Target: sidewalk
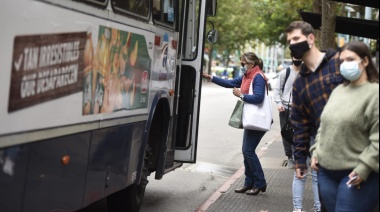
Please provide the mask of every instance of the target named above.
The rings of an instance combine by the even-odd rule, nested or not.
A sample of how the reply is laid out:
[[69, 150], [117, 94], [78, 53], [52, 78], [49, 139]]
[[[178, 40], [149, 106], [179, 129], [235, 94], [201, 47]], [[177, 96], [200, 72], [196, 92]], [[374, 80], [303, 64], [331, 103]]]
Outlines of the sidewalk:
[[[267, 191], [256, 196], [249, 196], [245, 194], [238, 194], [234, 192], [234, 190], [243, 186], [245, 176], [243, 167], [232, 177], [201, 206], [199, 208], [196, 212], [232, 212], [236, 211], [243, 212], [289, 212], [293, 211], [292, 196], [292, 185], [294, 170], [283, 166], [286, 158], [283, 152], [283, 145], [280, 135], [274, 141], [270, 142], [258, 152], [264, 171], [268, 186]], [[310, 170], [307, 179], [305, 189], [303, 205], [303, 210], [307, 212], [313, 211], [313, 197]]]

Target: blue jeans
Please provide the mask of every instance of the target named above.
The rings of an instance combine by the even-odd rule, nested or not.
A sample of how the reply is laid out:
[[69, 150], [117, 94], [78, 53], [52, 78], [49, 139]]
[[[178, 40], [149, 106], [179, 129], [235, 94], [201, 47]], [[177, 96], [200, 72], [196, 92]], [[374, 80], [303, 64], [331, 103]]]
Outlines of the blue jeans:
[[[293, 203], [294, 209], [302, 209], [303, 207], [303, 199], [305, 184], [307, 177], [306, 170], [305, 172], [305, 178], [303, 179], [298, 179], [296, 176], [296, 172], [294, 173], [293, 184]], [[317, 211], [321, 211], [321, 203], [319, 197], [318, 179], [317, 172], [313, 170], [311, 170], [312, 178], [312, 185], [314, 200], [314, 210]], [[312, 135], [310, 138], [310, 146], [314, 145], [315, 143], [315, 139]]]
[[[296, 172], [294, 172], [293, 187], [293, 203], [294, 209], [302, 209], [303, 207], [303, 202], [304, 190], [307, 177], [307, 174], [305, 174], [305, 178], [303, 179], [298, 179], [296, 176]], [[321, 209], [321, 205], [319, 197], [318, 188], [318, 181], [317, 172], [313, 170], [311, 171], [312, 179], [312, 185], [314, 200], [314, 210], [316, 211], [320, 211]]]
[[242, 149], [244, 157], [245, 175], [245, 186], [249, 186], [259, 188], [266, 186], [266, 182], [261, 164], [257, 155], [255, 151], [262, 138], [266, 132], [262, 131], [250, 130], [244, 130], [243, 141], [243, 145]]
[[371, 173], [367, 180], [367, 181], [361, 183], [359, 188], [353, 186], [350, 188], [347, 187], [346, 183], [349, 179], [348, 175], [352, 172], [352, 170], [336, 171], [327, 170], [321, 167], [318, 173], [320, 192], [322, 198], [328, 212], [360, 212], [365, 211], [372, 212], [378, 203], [379, 195], [379, 173]]

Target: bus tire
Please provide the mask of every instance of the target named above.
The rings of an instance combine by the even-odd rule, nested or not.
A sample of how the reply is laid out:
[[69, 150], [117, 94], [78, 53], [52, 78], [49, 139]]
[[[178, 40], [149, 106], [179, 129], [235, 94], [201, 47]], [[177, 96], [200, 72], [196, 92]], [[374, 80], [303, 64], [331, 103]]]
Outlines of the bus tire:
[[136, 184], [132, 184], [132, 185], [107, 197], [107, 208], [109, 212], [138, 212], [141, 206], [143, 197], [145, 192], [145, 189], [143, 193], [138, 193], [138, 187]]
[[141, 174], [141, 180], [140, 184], [135, 183], [122, 190], [115, 193], [107, 197], [107, 207], [109, 212], [138, 212], [142, 205], [145, 194], [146, 187], [149, 181], [147, 179], [149, 175], [148, 169], [146, 166], [148, 158], [146, 156], [144, 162], [144, 167]]

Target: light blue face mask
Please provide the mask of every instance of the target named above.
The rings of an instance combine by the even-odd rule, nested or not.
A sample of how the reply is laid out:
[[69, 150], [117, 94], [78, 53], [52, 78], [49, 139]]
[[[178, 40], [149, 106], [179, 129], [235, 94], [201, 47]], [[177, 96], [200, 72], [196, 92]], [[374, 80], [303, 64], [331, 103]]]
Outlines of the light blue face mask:
[[242, 68], [241, 66], [241, 71], [244, 75], [247, 71], [247, 68], [244, 66]]
[[348, 80], [352, 82], [353, 81], [355, 81], [360, 78], [361, 74], [362, 74], [362, 70], [359, 69], [359, 63], [362, 61], [351, 61], [347, 62], [348, 61], [344, 62], [340, 65], [340, 71], [343, 77]]

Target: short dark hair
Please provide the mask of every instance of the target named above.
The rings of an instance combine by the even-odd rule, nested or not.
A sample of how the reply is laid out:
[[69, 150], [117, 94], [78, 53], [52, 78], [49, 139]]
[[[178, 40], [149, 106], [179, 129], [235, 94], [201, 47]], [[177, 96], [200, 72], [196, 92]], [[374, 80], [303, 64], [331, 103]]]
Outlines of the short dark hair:
[[300, 29], [303, 35], [307, 36], [311, 34], [315, 35], [315, 32], [313, 28], [309, 23], [302, 21], [294, 21], [287, 27], [285, 31], [286, 33], [290, 33], [297, 29]]
[[[372, 56], [369, 48], [365, 43], [358, 41], [354, 41], [346, 44], [342, 47], [341, 52], [345, 50], [348, 50], [353, 52], [358, 55], [361, 59], [367, 58], [369, 63], [367, 67], [366, 68], [367, 75], [368, 77], [368, 81], [372, 83], [379, 83], [379, 73], [377, 68], [373, 60], [372, 61]], [[344, 83], [348, 85], [348, 82]]]

